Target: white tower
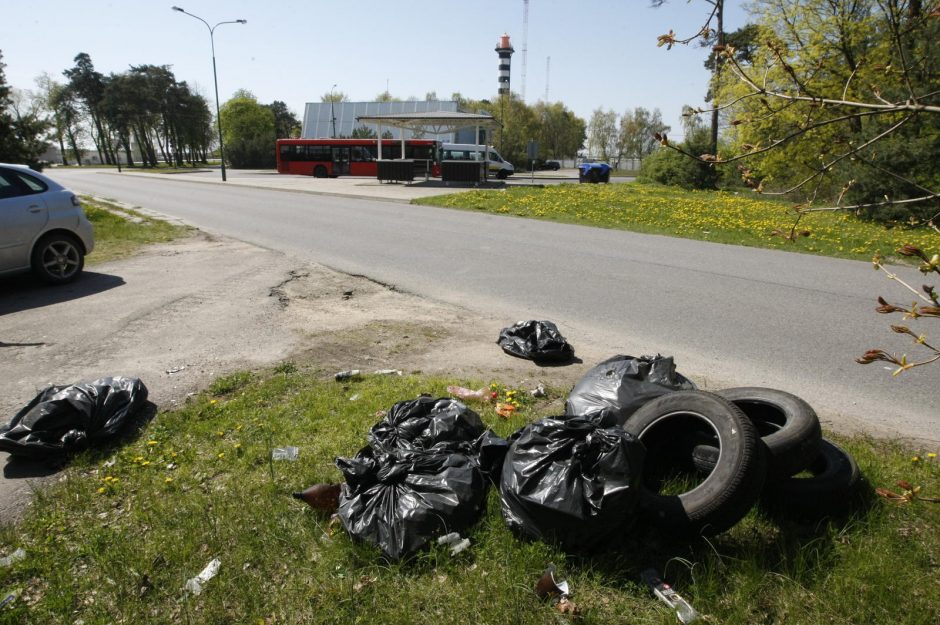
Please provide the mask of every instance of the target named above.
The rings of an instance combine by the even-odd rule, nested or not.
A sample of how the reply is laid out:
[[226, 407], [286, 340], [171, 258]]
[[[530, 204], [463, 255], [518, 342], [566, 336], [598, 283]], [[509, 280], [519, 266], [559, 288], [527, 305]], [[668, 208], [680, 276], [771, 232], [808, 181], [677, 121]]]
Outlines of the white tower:
[[498, 45], [495, 50], [498, 54], [499, 60], [499, 76], [498, 83], [499, 87], [498, 91], [499, 95], [510, 94], [510, 70], [511, 56], [514, 52], [508, 34], [504, 34], [499, 39]]

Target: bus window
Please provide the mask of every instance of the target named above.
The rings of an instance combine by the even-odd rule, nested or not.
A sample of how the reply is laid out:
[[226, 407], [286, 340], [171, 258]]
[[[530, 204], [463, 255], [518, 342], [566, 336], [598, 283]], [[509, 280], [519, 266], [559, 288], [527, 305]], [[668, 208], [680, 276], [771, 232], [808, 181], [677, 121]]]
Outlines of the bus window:
[[353, 146], [352, 151], [351, 160], [354, 162], [367, 162], [374, 161], [376, 157], [372, 150], [369, 146]]

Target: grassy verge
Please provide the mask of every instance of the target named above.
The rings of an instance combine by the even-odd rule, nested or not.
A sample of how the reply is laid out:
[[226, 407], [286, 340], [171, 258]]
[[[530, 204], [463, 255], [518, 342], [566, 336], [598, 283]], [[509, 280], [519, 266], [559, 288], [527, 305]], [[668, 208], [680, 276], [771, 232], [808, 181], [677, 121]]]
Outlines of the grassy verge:
[[95, 228], [95, 250], [87, 258], [87, 263], [91, 265], [105, 262], [128, 256], [144, 245], [172, 240], [190, 233], [192, 228], [172, 224], [145, 215], [134, 210], [121, 207], [106, 201], [83, 196], [81, 200], [86, 215]]
[[940, 248], [940, 236], [927, 229], [889, 228], [857, 220], [854, 216], [841, 213], [811, 213], [803, 218], [799, 229], [810, 234], [793, 242], [771, 234], [776, 230], [788, 233], [794, 219], [786, 214], [787, 205], [780, 202], [763, 200], [746, 191], [741, 193], [692, 191], [651, 184], [629, 183], [604, 185], [586, 185], [566, 184], [534, 188], [519, 187], [496, 191], [477, 191], [419, 199], [415, 203], [426, 204], [672, 236], [746, 246], [783, 249], [851, 259], [870, 260], [876, 250], [889, 257], [896, 249], [907, 243], [929, 250]]
[[[729, 532], [707, 543], [670, 542], [660, 534], [628, 529], [600, 555], [573, 557], [543, 543], [519, 541], [508, 531], [500, 517], [497, 494], [491, 490], [484, 519], [467, 533], [473, 546], [456, 557], [436, 546], [405, 563], [384, 563], [373, 548], [356, 543], [288, 494], [316, 482], [340, 480], [333, 457], [353, 454], [364, 444], [367, 430], [394, 402], [424, 393], [441, 396], [450, 380], [417, 376], [364, 378], [340, 383], [286, 364], [270, 374], [240, 374], [219, 379], [207, 393], [190, 399], [182, 409], [160, 413], [135, 436], [110, 449], [87, 452], [72, 461], [59, 483], [39, 495], [20, 526], [0, 528], [0, 556], [24, 548], [26, 559], [0, 571], [0, 599], [15, 591], [18, 598], [0, 612], [1, 623], [337, 623], [543, 623], [570, 622], [533, 596], [534, 582], [550, 562], [569, 580], [584, 623], [675, 623], [675, 619], [638, 581], [641, 570], [656, 566], [711, 623], [937, 623], [940, 617], [940, 505], [918, 502], [898, 506], [879, 499], [847, 520], [808, 526], [773, 520], [756, 510]], [[927, 496], [940, 490], [940, 467], [935, 458], [911, 459], [911, 452], [893, 444], [856, 438], [841, 441], [854, 454], [871, 485], [891, 485], [902, 477], [923, 486]], [[483, 420], [504, 436], [548, 410], [549, 400], [534, 400], [521, 393], [520, 410], [509, 420], [500, 419], [490, 406], [479, 409]], [[222, 566], [200, 596], [186, 596], [183, 584], [216, 557]], [[271, 448], [288, 445], [301, 448], [297, 462], [269, 461]]]

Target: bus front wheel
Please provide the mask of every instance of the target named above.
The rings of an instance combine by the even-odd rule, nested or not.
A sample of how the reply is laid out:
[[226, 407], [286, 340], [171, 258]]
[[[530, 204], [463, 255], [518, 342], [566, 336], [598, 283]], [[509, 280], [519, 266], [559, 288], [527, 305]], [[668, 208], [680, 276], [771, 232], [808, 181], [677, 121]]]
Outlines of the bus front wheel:
[[313, 172], [313, 176], [317, 178], [326, 178], [328, 175], [327, 169], [323, 165], [319, 165], [314, 168]]

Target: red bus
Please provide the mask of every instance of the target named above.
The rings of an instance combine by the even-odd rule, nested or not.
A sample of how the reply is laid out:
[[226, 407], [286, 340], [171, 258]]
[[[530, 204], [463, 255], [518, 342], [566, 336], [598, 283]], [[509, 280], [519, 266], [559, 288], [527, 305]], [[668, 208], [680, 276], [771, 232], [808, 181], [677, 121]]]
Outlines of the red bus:
[[[334, 177], [344, 175], [377, 177], [378, 144], [376, 139], [277, 139], [277, 171], [284, 174], [311, 175], [317, 177]], [[428, 167], [432, 176], [440, 176], [440, 164], [439, 157], [441, 144], [438, 140], [414, 140], [405, 141], [405, 158], [415, 160], [415, 173], [425, 174]], [[401, 140], [388, 139], [382, 141], [382, 160], [401, 159]]]

